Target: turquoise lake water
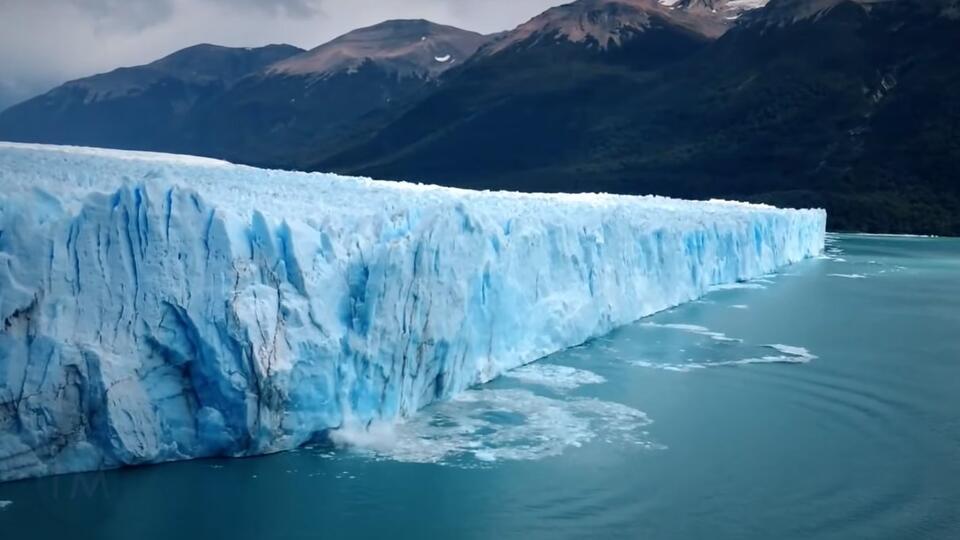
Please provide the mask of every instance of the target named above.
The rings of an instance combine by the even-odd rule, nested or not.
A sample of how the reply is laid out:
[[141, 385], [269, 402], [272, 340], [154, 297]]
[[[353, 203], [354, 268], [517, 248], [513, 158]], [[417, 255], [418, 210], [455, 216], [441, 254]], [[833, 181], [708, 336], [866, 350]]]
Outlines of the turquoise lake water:
[[351, 447], [320, 447], [260, 458], [200, 461], [0, 484], [0, 539], [102, 538], [107, 539], [465, 538], [952, 539], [960, 538], [960, 240], [842, 235], [830, 237], [826, 256], [793, 266], [774, 276], [714, 292], [702, 300], [661, 313], [578, 347], [549, 357], [451, 401], [430, 407], [403, 425], [338, 437]]

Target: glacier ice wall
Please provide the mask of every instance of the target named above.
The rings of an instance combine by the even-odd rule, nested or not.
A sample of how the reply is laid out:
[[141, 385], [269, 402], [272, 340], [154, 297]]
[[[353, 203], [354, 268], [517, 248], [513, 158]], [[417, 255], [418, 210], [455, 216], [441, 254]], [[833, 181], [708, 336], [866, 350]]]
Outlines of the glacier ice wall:
[[315, 174], [260, 170], [206, 159], [143, 153], [0, 143], [0, 480], [206, 456], [259, 454], [297, 447], [339, 426], [407, 415], [426, 404], [657, 311], [699, 297], [713, 285], [749, 279], [822, 251], [826, 216], [823, 211], [796, 211], [728, 202], [688, 202], [652, 197], [488, 193]]

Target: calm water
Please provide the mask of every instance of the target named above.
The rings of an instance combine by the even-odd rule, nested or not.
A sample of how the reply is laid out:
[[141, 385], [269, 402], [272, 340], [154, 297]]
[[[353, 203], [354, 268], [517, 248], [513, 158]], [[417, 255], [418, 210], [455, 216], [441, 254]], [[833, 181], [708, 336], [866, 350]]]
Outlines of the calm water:
[[252, 538], [549, 538], [960, 539], [960, 240], [840, 236], [831, 238], [827, 257], [791, 267], [780, 275], [709, 295], [706, 299], [661, 314], [535, 364], [453, 401], [428, 409], [403, 427], [344, 437], [364, 447], [347, 450], [313, 449], [255, 459], [203, 461], [0, 485], [0, 500], [13, 501], [0, 512], [0, 536], [5, 539], [82, 537], [128, 539]]

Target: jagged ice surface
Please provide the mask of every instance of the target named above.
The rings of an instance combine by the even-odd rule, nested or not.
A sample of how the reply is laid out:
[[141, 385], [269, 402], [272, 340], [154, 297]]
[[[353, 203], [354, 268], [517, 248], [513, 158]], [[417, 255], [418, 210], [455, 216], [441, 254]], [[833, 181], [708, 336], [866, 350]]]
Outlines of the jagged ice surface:
[[652, 197], [488, 193], [316, 174], [260, 170], [202, 158], [104, 150], [0, 143], [0, 480], [216, 455], [251, 455], [294, 448], [341, 427], [406, 416], [429, 403], [660, 310], [702, 296], [711, 286], [750, 279], [822, 251], [826, 214], [724, 202], [689, 202]]

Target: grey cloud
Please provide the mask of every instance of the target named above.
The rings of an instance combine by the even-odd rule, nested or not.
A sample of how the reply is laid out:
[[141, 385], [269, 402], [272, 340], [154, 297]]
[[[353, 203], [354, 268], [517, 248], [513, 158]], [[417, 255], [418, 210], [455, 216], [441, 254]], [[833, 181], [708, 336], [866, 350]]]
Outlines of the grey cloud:
[[208, 0], [221, 3], [231, 7], [235, 7], [247, 9], [250, 8], [260, 10], [274, 15], [303, 17], [307, 16], [311, 16], [321, 13], [321, 4], [320, 0]]
[[[92, 20], [96, 31], [101, 32], [124, 31], [136, 31], [165, 22], [172, 16], [174, 8], [173, 0], [66, 0], [80, 12], [88, 15]], [[46, 0], [56, 6], [57, 0]]]
[[[176, 4], [173, 0], [66, 0], [72, 3], [83, 12], [87, 13], [95, 19], [100, 31], [141, 30], [148, 27], [165, 23], [173, 15]], [[320, 0], [197, 0], [197, 2], [209, 2], [219, 4], [226, 9], [256, 12], [273, 16], [302, 17], [313, 16], [320, 12]], [[188, 10], [189, 6], [185, 4], [180, 7]]]

